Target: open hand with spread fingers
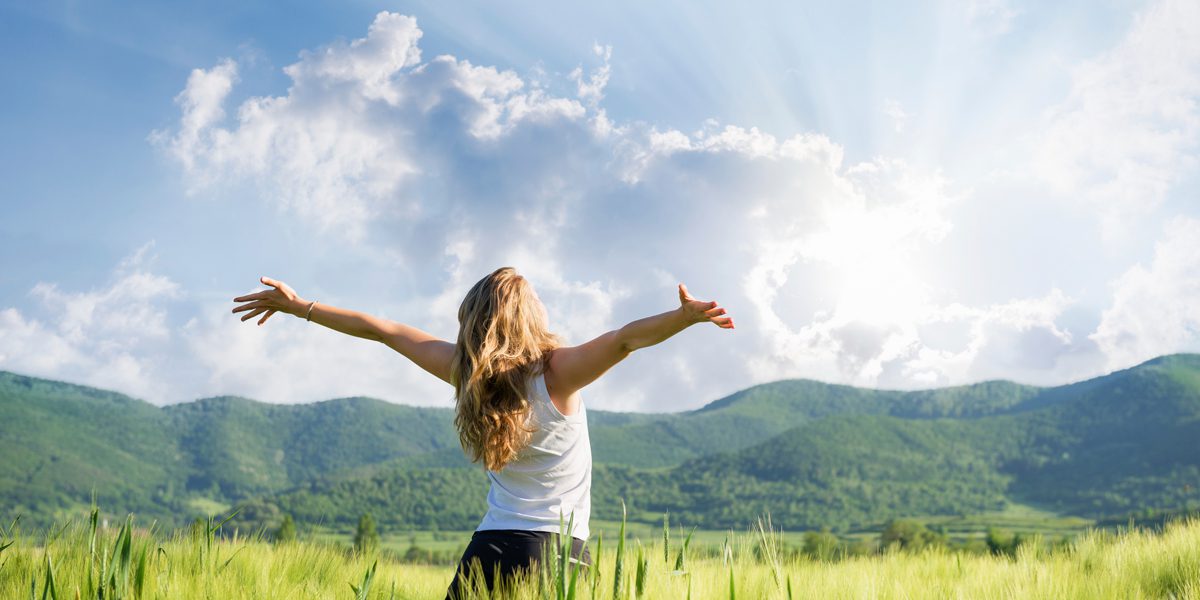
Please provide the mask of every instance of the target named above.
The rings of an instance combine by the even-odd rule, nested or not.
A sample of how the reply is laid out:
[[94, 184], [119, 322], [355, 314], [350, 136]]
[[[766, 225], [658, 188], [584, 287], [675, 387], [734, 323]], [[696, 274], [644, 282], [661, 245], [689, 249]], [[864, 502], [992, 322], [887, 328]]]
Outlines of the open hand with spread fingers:
[[682, 310], [692, 323], [710, 321], [722, 328], [734, 329], [734, 325], [731, 317], [723, 316], [727, 311], [715, 301], [706, 302], [697, 300], [690, 296], [685, 285], [680, 283], [678, 287]]
[[234, 308], [231, 312], [252, 311], [240, 318], [243, 322], [262, 313], [267, 313], [257, 322], [260, 326], [277, 311], [298, 316], [306, 309], [308, 303], [300, 298], [293, 289], [284, 282], [265, 277], [260, 278], [261, 282], [273, 288], [262, 291], [234, 298], [233, 302], [246, 302]]

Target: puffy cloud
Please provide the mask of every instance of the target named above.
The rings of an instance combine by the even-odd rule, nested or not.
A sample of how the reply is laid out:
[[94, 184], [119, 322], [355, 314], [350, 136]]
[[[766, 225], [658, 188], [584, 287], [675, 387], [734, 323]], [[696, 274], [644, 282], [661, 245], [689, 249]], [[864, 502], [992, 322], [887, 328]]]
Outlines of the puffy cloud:
[[[344, 335], [279, 312], [261, 327], [256, 325], [258, 317], [242, 322], [245, 312], [232, 313], [233, 300], [198, 300], [169, 277], [153, 272], [152, 241], [119, 262], [105, 287], [89, 291], [64, 291], [57, 283], [38, 282], [28, 295], [37, 301], [32, 312], [10, 307], [0, 310], [0, 369], [114, 390], [160, 405], [217, 395], [238, 395], [275, 403], [311, 402], [350, 395], [366, 395], [409, 404], [445, 404], [452, 399], [452, 388], [426, 374], [385, 345]], [[193, 306], [197, 312], [180, 326], [172, 323], [170, 312]]]
[[1140, 264], [1133, 266], [1113, 282], [1114, 298], [1112, 306], [1104, 311], [1101, 322], [1091, 337], [1108, 357], [1108, 368], [1122, 368], [1165, 353], [1200, 350], [1200, 288], [1200, 220], [1187, 217], [1177, 217], [1166, 224], [1162, 238], [1156, 245], [1153, 259], [1148, 267]]
[[[704, 324], [627, 360], [586, 392], [594, 407], [667, 411], [691, 407], [754, 383], [785, 377], [907, 388], [960, 383], [999, 371], [1045, 377], [1058, 355], [1078, 346], [1055, 322], [1072, 300], [1056, 289], [1043, 296], [970, 307], [954, 301], [952, 291], [934, 287], [921, 257], [953, 231], [950, 210], [969, 195], [942, 174], [888, 156], [846, 165], [843, 147], [817, 132], [781, 139], [767, 132], [709, 120], [691, 133], [640, 122], [612, 123], [601, 108], [612, 48], [594, 47], [603, 64], [592, 72], [572, 71], [576, 98], [561, 97], [517, 75], [443, 54], [421, 63], [415, 19], [384, 12], [377, 16], [366, 37], [305, 53], [284, 71], [294, 80], [285, 96], [248, 98], [238, 107], [236, 123], [226, 124], [212, 105], [227, 96], [234, 69], [223, 63], [188, 80], [178, 129], [155, 133], [154, 140], [179, 159], [193, 184], [243, 179], [259, 184], [265, 198], [338, 238], [373, 247], [396, 261], [419, 286], [394, 313], [417, 326], [453, 332], [458, 301], [476, 280], [504, 263], [513, 265], [534, 280], [555, 328], [576, 344], [632, 320], [677, 307], [675, 284], [684, 281], [698, 298], [719, 300], [739, 324], [732, 332]], [[340, 388], [413, 403], [442, 404], [440, 383], [368, 344], [331, 332], [245, 326], [214, 306], [184, 327], [193, 356], [212, 372], [203, 388], [284, 401], [338, 394]], [[1046, 355], [1027, 355], [1025, 349], [1046, 340]], [[362, 373], [349, 385], [344, 373]]]
[[[232, 313], [233, 302], [202, 303], [199, 315], [189, 319], [179, 330], [184, 349], [179, 355], [199, 367], [194, 378], [186, 384], [194, 397], [237, 395], [272, 403], [310, 402], [354, 395], [364, 395], [414, 405], [445, 405], [453, 400], [452, 387], [429, 375], [383, 344], [343, 334], [279, 312], [261, 326], [257, 325], [258, 317], [241, 321], [246, 312]], [[346, 305], [334, 298], [329, 303]]]
[[39, 282], [30, 291], [44, 317], [26, 315], [13, 306], [0, 311], [0, 367], [33, 375], [62, 379], [120, 391], [152, 401], [158, 401], [166, 395], [172, 384], [157, 372], [164, 365], [173, 335], [166, 319], [165, 305], [183, 296], [182, 288], [169, 278], [149, 272], [151, 240], [119, 263], [105, 288], [82, 292], [62, 291], [55, 283]]
[[237, 68], [228, 58], [209, 70], [195, 70], [178, 99], [184, 114], [177, 131], [153, 131], [150, 140], [169, 150], [187, 169], [196, 189], [233, 178], [254, 181], [280, 208], [315, 222], [321, 229], [352, 242], [362, 241], [371, 222], [390, 217], [444, 217], [454, 210], [451, 199], [427, 187], [448, 175], [439, 160], [458, 146], [486, 151], [489, 141], [524, 123], [543, 123], [580, 117], [585, 110], [577, 100], [551, 97], [539, 88], [528, 89], [515, 73], [477, 66], [443, 55], [419, 65], [421, 32], [412, 17], [383, 12], [371, 23], [367, 37], [302, 53], [300, 61], [283, 69], [293, 82], [286, 97], [252, 97], [239, 105], [236, 128], [222, 128], [220, 107]]
[[1155, 3], [1138, 16], [1120, 44], [1074, 70], [1070, 94], [1064, 102], [1048, 111], [1044, 134], [1034, 153], [1036, 171], [1058, 191], [1098, 209], [1104, 233], [1110, 239], [1124, 237], [1127, 218], [1148, 214], [1164, 200], [1173, 184], [1196, 165], [1200, 123], [1200, 4], [1189, 0], [1166, 0]]
[[182, 115], [178, 132], [171, 138], [163, 131], [151, 132], [150, 140], [169, 148], [173, 156], [180, 161], [189, 172], [194, 170], [196, 153], [213, 142], [206, 138], [213, 133], [213, 126], [224, 118], [223, 104], [238, 79], [236, 62], [226, 58], [209, 70], [193, 69], [184, 90], [175, 97], [175, 102], [181, 106]]
[[608, 45], [602, 46], [594, 44], [593, 51], [596, 55], [603, 58], [604, 64], [601, 68], [592, 73], [588, 79], [584, 80], [582, 67], [576, 67], [568, 76], [577, 83], [577, 96], [590, 106], [597, 106], [602, 99], [604, 89], [607, 85], [611, 72], [610, 62], [612, 51], [612, 47]]
[[340, 85], [350, 86], [368, 100], [383, 100], [393, 105], [400, 102], [399, 91], [392, 83], [392, 77], [402, 69], [418, 64], [421, 54], [417, 43], [422, 34], [413, 18], [391, 13], [381, 13], [370, 26], [366, 38], [358, 39], [349, 44], [335, 43], [314, 52], [302, 51], [300, 62], [285, 67], [284, 71], [298, 87], [309, 86], [328, 88]]

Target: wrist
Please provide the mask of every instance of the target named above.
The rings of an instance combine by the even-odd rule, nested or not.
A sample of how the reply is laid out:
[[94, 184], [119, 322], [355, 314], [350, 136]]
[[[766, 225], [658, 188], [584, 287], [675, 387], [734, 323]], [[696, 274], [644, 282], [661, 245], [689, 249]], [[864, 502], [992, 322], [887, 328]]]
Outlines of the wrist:
[[305, 314], [307, 311], [311, 302], [310, 300], [306, 300], [298, 297], [293, 302], [289, 312], [298, 318], [305, 318]]

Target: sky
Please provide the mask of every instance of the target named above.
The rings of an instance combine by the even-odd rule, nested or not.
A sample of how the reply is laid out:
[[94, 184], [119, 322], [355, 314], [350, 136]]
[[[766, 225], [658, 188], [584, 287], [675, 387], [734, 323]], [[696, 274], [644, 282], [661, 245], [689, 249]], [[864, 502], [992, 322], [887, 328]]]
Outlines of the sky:
[[259, 276], [283, 280], [305, 298], [414, 325], [452, 342], [458, 305], [470, 285], [500, 266], [513, 266], [534, 284], [556, 332], [572, 345], [678, 305], [677, 284], [728, 309], [736, 330], [700, 323], [653, 347], [640, 349], [580, 393], [593, 409], [660, 412], [692, 409], [755, 384], [795, 377], [879, 389], [929, 389], [1000, 379], [1048, 387], [1095, 377], [1168, 353], [1200, 351], [1200, 4], [1193, 1], [821, 3], [608, 2], [604, 3], [464, 2], [18, 2], [0, 0], [0, 369], [115, 390], [161, 405], [223, 394], [288, 404], [362, 395], [412, 405], [453, 407], [453, 390], [385, 346], [277, 313], [263, 327], [232, 312], [234, 297], [264, 289]]

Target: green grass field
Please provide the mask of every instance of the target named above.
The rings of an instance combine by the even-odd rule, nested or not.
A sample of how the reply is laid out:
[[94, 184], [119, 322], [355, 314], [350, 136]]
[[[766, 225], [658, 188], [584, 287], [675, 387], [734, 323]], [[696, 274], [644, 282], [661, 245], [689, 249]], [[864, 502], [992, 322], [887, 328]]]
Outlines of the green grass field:
[[[835, 561], [820, 561], [784, 551], [783, 535], [766, 527], [721, 537], [719, 553], [701, 553], [691, 545], [681, 559], [681, 539], [672, 535], [668, 552], [664, 552], [662, 532], [630, 528], [624, 548], [615, 548], [619, 534], [604, 535], [605, 541], [591, 546], [598, 568], [578, 578], [572, 591], [568, 571], [558, 569], [525, 582], [511, 597], [530, 598], [621, 598], [1155, 598], [1200, 599], [1200, 519], [1170, 522], [1162, 532], [1085, 529], [1068, 544], [1029, 543], [1018, 547], [1013, 555], [952, 551], [940, 546], [911, 553], [894, 549]], [[389, 552], [360, 554], [314, 538], [276, 545], [254, 536], [218, 537], [214, 519], [200, 530], [163, 533], [127, 525], [105, 528], [90, 520], [74, 520], [46, 531], [24, 534], [18, 526], [0, 532], [0, 598], [255, 598], [442, 599], [454, 567], [413, 564], [397, 561]], [[1012, 518], [1040, 519], [1046, 516], [1015, 510]], [[453, 532], [447, 539], [470, 532]]]

